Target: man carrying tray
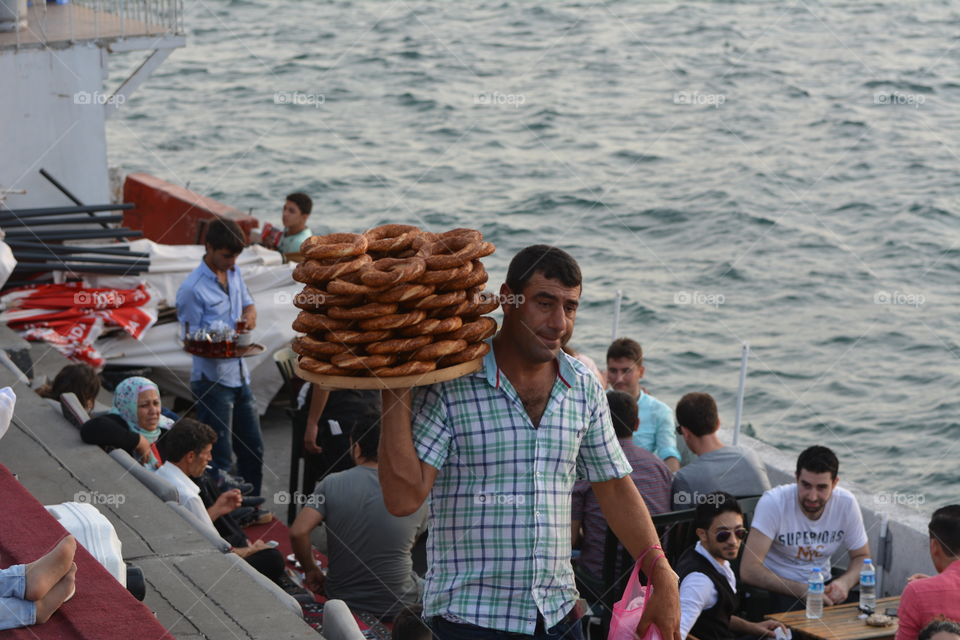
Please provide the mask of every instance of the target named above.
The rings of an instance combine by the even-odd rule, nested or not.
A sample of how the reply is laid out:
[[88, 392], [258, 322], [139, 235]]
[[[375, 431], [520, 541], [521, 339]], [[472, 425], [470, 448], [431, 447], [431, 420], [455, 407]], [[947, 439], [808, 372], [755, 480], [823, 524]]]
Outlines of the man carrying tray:
[[[236, 453], [238, 471], [245, 481], [253, 485], [253, 495], [259, 495], [261, 491], [263, 446], [260, 425], [253, 394], [249, 385], [249, 369], [241, 358], [210, 358], [194, 355], [191, 376], [191, 388], [196, 401], [196, 419], [214, 428], [218, 436], [213, 449], [213, 466], [222, 471], [229, 471], [232, 464], [232, 453]], [[244, 246], [244, 234], [237, 223], [228, 219], [218, 218], [209, 224], [205, 239], [205, 254], [200, 264], [187, 278], [177, 291], [176, 304], [180, 325], [189, 324], [191, 331], [212, 326], [218, 321], [231, 329], [242, 319], [248, 332], [255, 328], [257, 315], [253, 300], [235, 263]]]
[[571, 490], [578, 475], [590, 480], [608, 523], [635, 558], [642, 555], [642, 569], [651, 577], [655, 593], [638, 629], [642, 634], [650, 623], [656, 624], [666, 640], [679, 640], [679, 604], [677, 578], [657, 546], [658, 539], [646, 508], [630, 476], [631, 468], [617, 442], [603, 388], [583, 365], [560, 350], [565, 338], [572, 334], [581, 291], [581, 272], [574, 258], [560, 249], [539, 244], [522, 250], [512, 260], [502, 292], [504, 323], [479, 371], [454, 380], [421, 388], [413, 395], [409, 389], [384, 391], [379, 473], [387, 509], [398, 517], [412, 513], [430, 496], [429, 570], [424, 589], [424, 615], [440, 640], [497, 638], [509, 634], [582, 640], [570, 553]]

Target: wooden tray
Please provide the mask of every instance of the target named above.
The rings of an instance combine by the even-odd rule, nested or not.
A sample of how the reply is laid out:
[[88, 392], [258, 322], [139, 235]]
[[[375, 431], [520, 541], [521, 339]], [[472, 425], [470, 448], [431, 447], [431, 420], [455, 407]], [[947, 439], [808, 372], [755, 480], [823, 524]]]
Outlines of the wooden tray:
[[322, 389], [332, 390], [343, 389], [362, 389], [366, 390], [404, 388], [423, 386], [455, 379], [474, 372], [483, 367], [483, 357], [464, 363], [422, 374], [384, 378], [370, 377], [335, 376], [312, 373], [304, 370], [297, 363], [295, 372], [302, 379], [315, 384]]
[[190, 354], [211, 359], [231, 359], [239, 357], [250, 357], [260, 355], [266, 351], [266, 347], [264, 345], [256, 344], [251, 344], [244, 347], [238, 347], [235, 355], [227, 357], [228, 356], [210, 356], [197, 354], [183, 347], [184, 351]]

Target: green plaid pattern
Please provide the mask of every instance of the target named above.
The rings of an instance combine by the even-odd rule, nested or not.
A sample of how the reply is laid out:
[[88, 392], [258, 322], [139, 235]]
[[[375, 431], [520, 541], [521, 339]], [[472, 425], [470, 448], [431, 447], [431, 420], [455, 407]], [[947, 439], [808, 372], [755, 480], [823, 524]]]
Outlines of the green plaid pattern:
[[561, 352], [558, 357], [559, 372], [538, 429], [533, 426], [514, 387], [497, 366], [493, 351], [489, 352], [480, 371], [455, 380], [418, 389], [414, 399], [413, 420], [414, 444], [420, 459], [440, 470], [430, 496], [430, 535], [428, 539], [428, 570], [424, 592], [424, 616], [437, 616], [512, 633], [533, 634], [538, 610], [542, 613], [548, 629], [562, 620], [578, 598], [570, 561], [571, 491], [578, 476], [596, 482], [627, 476], [632, 470], [615, 436], [605, 394], [593, 375], [578, 361]]

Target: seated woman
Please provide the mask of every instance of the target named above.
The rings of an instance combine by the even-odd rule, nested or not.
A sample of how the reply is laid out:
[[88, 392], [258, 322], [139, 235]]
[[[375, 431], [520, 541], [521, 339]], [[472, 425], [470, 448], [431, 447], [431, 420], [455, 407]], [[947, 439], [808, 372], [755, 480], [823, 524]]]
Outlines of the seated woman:
[[174, 423], [161, 414], [160, 394], [157, 385], [148, 379], [141, 377], [131, 377], [123, 380], [115, 389], [113, 406], [109, 413], [94, 418], [81, 425], [81, 437], [84, 442], [105, 447], [123, 449], [150, 469], [155, 469], [163, 462], [155, 444]]
[[100, 390], [100, 381], [96, 371], [88, 364], [72, 364], [64, 367], [59, 371], [52, 383], [44, 385], [37, 390], [38, 395], [51, 400], [59, 411], [60, 396], [65, 393], [71, 392], [75, 394], [83, 407], [89, 413], [94, 409], [96, 397]]

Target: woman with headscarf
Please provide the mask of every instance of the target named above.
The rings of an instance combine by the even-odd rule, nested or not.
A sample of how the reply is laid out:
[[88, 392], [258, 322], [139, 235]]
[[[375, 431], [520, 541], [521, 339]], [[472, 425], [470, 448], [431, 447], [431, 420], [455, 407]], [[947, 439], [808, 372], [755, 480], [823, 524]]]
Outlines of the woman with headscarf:
[[174, 422], [161, 414], [160, 394], [156, 384], [144, 377], [130, 377], [122, 381], [115, 389], [113, 405], [109, 413], [94, 418], [81, 425], [81, 436], [84, 442], [108, 448], [122, 448], [150, 469], [155, 469], [163, 462], [155, 445]]

